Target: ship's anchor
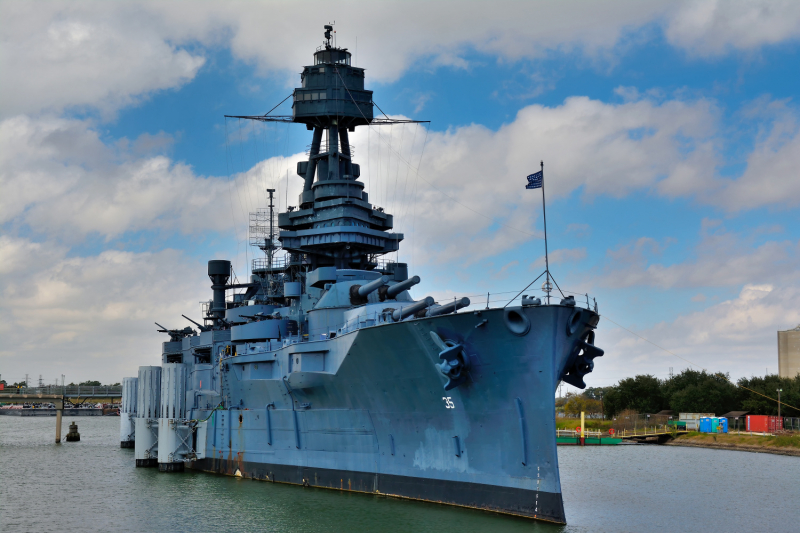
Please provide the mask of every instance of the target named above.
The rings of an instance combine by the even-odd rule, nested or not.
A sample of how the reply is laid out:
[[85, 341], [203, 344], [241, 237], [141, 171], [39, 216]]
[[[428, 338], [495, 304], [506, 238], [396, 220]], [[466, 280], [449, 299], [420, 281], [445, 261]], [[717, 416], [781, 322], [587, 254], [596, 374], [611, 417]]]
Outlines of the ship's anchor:
[[572, 357], [572, 361], [561, 380], [580, 389], [585, 389], [586, 385], [583, 379], [585, 375], [592, 372], [594, 367], [593, 359], [604, 355], [604, 350], [594, 346], [594, 332], [590, 331], [576, 346]]
[[464, 352], [462, 344], [456, 344], [452, 346], [448, 346], [439, 353], [439, 359], [443, 360], [442, 364], [437, 365], [441, 373], [448, 377], [448, 381], [443, 388], [446, 390], [450, 390], [462, 384], [467, 378], [469, 366], [469, 358]]

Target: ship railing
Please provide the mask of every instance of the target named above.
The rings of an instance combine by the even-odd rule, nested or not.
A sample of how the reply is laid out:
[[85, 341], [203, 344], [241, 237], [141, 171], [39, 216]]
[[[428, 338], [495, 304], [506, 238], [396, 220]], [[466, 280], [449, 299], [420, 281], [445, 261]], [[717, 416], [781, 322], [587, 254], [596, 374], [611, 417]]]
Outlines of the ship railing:
[[[547, 295], [543, 290], [530, 288], [509, 291], [489, 292], [484, 293], [456, 295], [452, 297], [454, 301], [464, 297], [469, 298], [471, 303], [468, 307], [461, 309], [461, 312], [509, 306], [521, 306], [523, 296], [539, 298], [543, 304], [547, 304]], [[581, 293], [562, 289], [562, 291], [551, 291], [550, 296], [550, 304], [558, 304], [562, 299], [561, 292], [566, 296], [572, 296], [575, 300], [575, 306], [597, 311], [597, 305], [596, 300], [586, 293]], [[437, 303], [443, 304], [448, 303], [449, 299], [443, 299]]]
[[[556, 437], [580, 437], [580, 431], [576, 431], [575, 429], [561, 429], [556, 431]], [[601, 430], [592, 430], [584, 429], [584, 437], [599, 438], [604, 435], [608, 435], [608, 433]]]
[[271, 263], [267, 258], [254, 258], [252, 261], [252, 270], [265, 270], [270, 269], [274, 270], [279, 269], [286, 269], [292, 262], [289, 255], [288, 254], [280, 256], [274, 257]]

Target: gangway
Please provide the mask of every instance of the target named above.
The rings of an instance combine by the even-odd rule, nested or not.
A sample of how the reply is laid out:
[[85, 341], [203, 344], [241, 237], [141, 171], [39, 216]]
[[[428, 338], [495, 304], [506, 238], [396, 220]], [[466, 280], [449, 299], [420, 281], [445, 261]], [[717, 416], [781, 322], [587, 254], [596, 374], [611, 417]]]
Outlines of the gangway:
[[616, 433], [616, 437], [625, 440], [640, 442], [655, 439], [660, 443], [673, 438], [679, 435], [688, 434], [688, 430], [683, 430], [675, 428], [670, 428], [666, 426], [656, 426], [648, 427], [646, 426], [642, 428], [626, 429], [621, 429]]

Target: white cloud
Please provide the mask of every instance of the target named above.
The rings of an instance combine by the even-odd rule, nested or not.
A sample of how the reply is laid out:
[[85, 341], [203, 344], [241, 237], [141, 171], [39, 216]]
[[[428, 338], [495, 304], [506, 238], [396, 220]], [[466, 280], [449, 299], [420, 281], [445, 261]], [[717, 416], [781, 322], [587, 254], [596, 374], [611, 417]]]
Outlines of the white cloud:
[[96, 108], [107, 113], [129, 104], [153, 91], [178, 87], [192, 79], [205, 61], [202, 55], [191, 53], [170, 43], [169, 35], [153, 16], [146, 4], [138, 6], [130, 3], [20, 2], [5, 1], [0, 6], [3, 23], [0, 27], [0, 69], [5, 73], [0, 92], [0, 112], [4, 116], [47, 110], [57, 112], [69, 106]]
[[695, 247], [693, 259], [669, 265], [652, 262], [652, 258], [660, 255], [665, 247], [675, 241], [661, 244], [650, 238], [641, 238], [607, 253], [610, 261], [606, 271], [591, 283], [597, 286], [619, 288], [640, 286], [664, 289], [676, 289], [690, 287], [723, 287], [740, 286], [745, 284], [786, 282], [798, 279], [797, 273], [800, 268], [800, 242], [786, 241], [768, 241], [756, 246], [752, 243], [754, 236], [728, 232], [713, 221], [704, 221], [700, 240]]
[[[170, 3], [158, 5], [161, 15], [182, 27], [207, 27], [223, 23], [231, 28], [230, 45], [237, 57], [257, 63], [264, 70], [293, 70], [310, 59], [308, 40], [321, 44], [322, 26], [335, 17], [338, 43], [358, 52], [358, 65], [369, 69], [371, 80], [391, 81], [397, 78], [416, 61], [426, 61], [432, 66], [471, 67], [464, 53], [473, 49], [505, 61], [541, 56], [545, 51], [555, 49], [582, 50], [591, 56], [596, 56], [615, 46], [628, 28], [644, 25], [666, 10], [661, 4], [624, 1], [605, 5], [597, 4], [553, 2], [526, 3], [503, 1], [490, 4], [450, 0], [416, 5], [411, 10], [406, 2], [339, 2], [333, 12], [329, 3], [307, 3], [307, 9], [299, 10], [293, 5], [276, 4], [228, 3], [223, 7], [207, 3], [195, 8], [186, 21], [183, 16], [186, 7]], [[264, 32], [264, 27], [274, 27], [277, 21], [281, 31]]]
[[800, 35], [800, 3], [793, 0], [697, 0], [677, 4], [677, 9], [668, 14], [665, 32], [668, 42], [684, 49], [692, 55], [706, 57], [722, 55], [732, 50], [749, 51], [760, 47], [798, 39]]
[[549, 51], [577, 51], [605, 63], [624, 51], [626, 38], [655, 23], [664, 25], [669, 41], [693, 54], [714, 55], [732, 49], [749, 49], [797, 38], [800, 8], [796, 2], [644, 2], [629, 0], [610, 3], [497, 1], [490, 3], [443, 1], [418, 5], [410, 10], [406, 2], [339, 2], [333, 12], [329, 2], [307, 2], [302, 10], [293, 4], [240, 2], [28, 2], [8, 0], [0, 3], [0, 69], [6, 74], [0, 92], [2, 116], [60, 110], [73, 106], [96, 108], [107, 114], [146, 97], [154, 91], [176, 88], [193, 79], [205, 62], [206, 47], [228, 46], [236, 58], [256, 64], [264, 74], [275, 72], [293, 82], [297, 66], [309, 63], [314, 44], [322, 41], [322, 25], [336, 17], [338, 43], [354, 51], [359, 65], [369, 69], [371, 81], [394, 81], [416, 62], [459, 68], [471, 68], [466, 55], [473, 50], [505, 62], [540, 57]]
[[167, 337], [154, 334], [156, 320], [168, 327], [182, 327], [189, 324], [176, 322], [182, 313], [195, 318], [199, 317], [199, 301], [211, 298], [203, 263], [185, 257], [181, 252], [169, 249], [153, 253], [134, 253], [108, 250], [96, 256], [67, 256], [67, 248], [53, 243], [35, 243], [19, 238], [0, 236], [0, 255], [3, 259], [0, 287], [3, 304], [0, 308], [0, 335], [3, 339], [0, 355], [4, 378], [15, 381], [23, 378], [25, 373], [43, 373], [46, 383], [63, 373], [71, 380], [92, 378], [114, 383], [124, 375], [134, 375], [138, 366], [158, 362], [160, 355], [160, 343]]
[[164, 155], [142, 155], [141, 150], [147, 145], [159, 147], [165, 142], [164, 138], [149, 135], [131, 142], [119, 142], [113, 148], [104, 144], [90, 122], [55, 118], [34, 119], [18, 116], [0, 122], [0, 187], [5, 192], [0, 197], [0, 223], [14, 222], [28, 225], [35, 231], [70, 242], [80, 242], [89, 234], [98, 234], [108, 239], [139, 230], [161, 230], [191, 234], [213, 231], [224, 232], [246, 227], [248, 213], [266, 204], [264, 190], [275, 174], [284, 175], [286, 168], [293, 168], [300, 155], [273, 158], [229, 179], [197, 176], [188, 165], [174, 162]]
[[[705, 148], [716, 133], [716, 108], [706, 100], [688, 102], [673, 100], [658, 104], [648, 99], [611, 105], [584, 97], [573, 97], [556, 107], [533, 105], [521, 109], [514, 121], [495, 132], [477, 124], [440, 132], [429, 132], [419, 179], [396, 157], [398, 152], [415, 167], [424, 136], [418, 132], [416, 146], [412, 149], [411, 133], [402, 134], [399, 128], [391, 134], [386, 130], [358, 131], [352, 137], [360, 155], [366, 144], [372, 157], [357, 156], [365, 169], [371, 201], [395, 214], [397, 228], [411, 240], [404, 248], [404, 254], [414, 253], [414, 261], [435, 262], [460, 260], [466, 264], [506, 251], [542, 233], [536, 225], [541, 204], [537, 191], [524, 191], [524, 177], [537, 168], [539, 159], [544, 157], [547, 198], [565, 197], [579, 188], [587, 200], [599, 195], [622, 197], [634, 190], [650, 189], [672, 197], [702, 191], [714, 185], [715, 158]], [[678, 187], [670, 185], [681, 181], [689, 165], [697, 178]]]
[[712, 202], [729, 211], [736, 211], [774, 205], [789, 208], [800, 206], [800, 125], [797, 118], [797, 112], [783, 102], [770, 102], [755, 111], [773, 119], [763, 136], [759, 139], [747, 159], [747, 167], [742, 176], [734, 180], [725, 181], [725, 187], [721, 194], [713, 198]]
[[[546, 183], [548, 199], [564, 197], [579, 189], [586, 201], [600, 195], [622, 197], [636, 190], [650, 190], [669, 197], [693, 196], [715, 204], [725, 198], [754, 199], [757, 195], [736, 191], [758, 181], [745, 177], [730, 183], [715, 177], [717, 157], [711, 147], [716, 141], [718, 111], [707, 100], [654, 102], [648, 99], [609, 104], [583, 97], [572, 97], [555, 107], [532, 105], [520, 110], [515, 120], [494, 132], [477, 124], [440, 132], [427, 132], [423, 126], [361, 128], [351, 137], [371, 201], [395, 215], [396, 230], [407, 234], [402, 258], [416, 262], [460, 261], [463, 266], [503, 252], [542, 234], [538, 225], [540, 200], [536, 191], [524, 191], [524, 178], [546, 153]], [[302, 154], [267, 159], [230, 179], [197, 176], [190, 167], [157, 153], [172, 141], [166, 134], [150, 135], [131, 141], [123, 139], [110, 147], [102, 142], [94, 125], [88, 121], [18, 116], [0, 122], [0, 184], [7, 193], [0, 197], [0, 223], [27, 224], [32, 230], [76, 242], [93, 233], [109, 239], [138, 230], [155, 230], [188, 234], [246, 228], [246, 214], [266, 204], [264, 190], [289, 168], [292, 204], [303, 183], [292, 172]], [[774, 127], [750, 158], [752, 168], [775, 168], [768, 182], [785, 188], [760, 202], [794, 201], [789, 189], [796, 188], [791, 161], [797, 136], [786, 142], [787, 127]], [[683, 274], [666, 268], [659, 273], [665, 282]], [[637, 276], [654, 276], [661, 267], [653, 266]], [[419, 179], [415, 170], [425, 144]], [[632, 271], [628, 283], [640, 284]], [[765, 259], [774, 250], [764, 249]]]

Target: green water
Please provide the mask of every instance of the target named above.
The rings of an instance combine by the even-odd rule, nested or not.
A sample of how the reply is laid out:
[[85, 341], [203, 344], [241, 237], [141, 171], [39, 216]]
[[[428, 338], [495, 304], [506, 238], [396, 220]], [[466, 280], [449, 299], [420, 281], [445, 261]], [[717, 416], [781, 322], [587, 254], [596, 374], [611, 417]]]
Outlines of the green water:
[[162, 474], [155, 469], [134, 468], [133, 450], [119, 448], [118, 417], [76, 418], [82, 438], [78, 443], [53, 444], [55, 418], [24, 418], [0, 416], [0, 532], [69, 531], [170, 531], [223, 532], [227, 531], [322, 532], [400, 531], [443, 533], [477, 531], [507, 532], [670, 531], [800, 531], [800, 458], [741, 452], [653, 446], [563, 447], [559, 449], [563, 490], [568, 526], [562, 527], [478, 511], [368, 495], [267, 483], [201, 473]]

